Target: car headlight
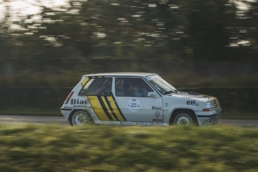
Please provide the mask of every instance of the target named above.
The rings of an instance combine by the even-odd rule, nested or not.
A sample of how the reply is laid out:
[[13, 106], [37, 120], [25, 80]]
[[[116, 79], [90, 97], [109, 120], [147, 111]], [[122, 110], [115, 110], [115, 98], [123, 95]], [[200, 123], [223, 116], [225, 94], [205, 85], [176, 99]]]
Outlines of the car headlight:
[[203, 108], [203, 111], [212, 111], [210, 110], [214, 107], [212, 101], [209, 101], [205, 103], [205, 108]]
[[204, 103], [206, 104], [206, 108], [213, 108], [213, 104], [211, 101]]

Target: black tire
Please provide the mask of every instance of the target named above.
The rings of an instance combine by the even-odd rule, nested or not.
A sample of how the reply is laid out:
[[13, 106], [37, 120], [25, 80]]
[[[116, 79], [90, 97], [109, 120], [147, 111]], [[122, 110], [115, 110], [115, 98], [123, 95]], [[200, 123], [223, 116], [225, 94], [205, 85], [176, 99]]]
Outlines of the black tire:
[[186, 110], [178, 110], [180, 111], [176, 111], [172, 116], [170, 123], [171, 125], [180, 126], [198, 126], [197, 120], [195, 116], [192, 111]]
[[70, 115], [69, 120], [69, 122], [71, 126], [84, 125], [88, 125], [93, 122], [92, 121], [92, 120], [90, 116], [87, 112], [80, 110], [76, 111], [75, 111]]

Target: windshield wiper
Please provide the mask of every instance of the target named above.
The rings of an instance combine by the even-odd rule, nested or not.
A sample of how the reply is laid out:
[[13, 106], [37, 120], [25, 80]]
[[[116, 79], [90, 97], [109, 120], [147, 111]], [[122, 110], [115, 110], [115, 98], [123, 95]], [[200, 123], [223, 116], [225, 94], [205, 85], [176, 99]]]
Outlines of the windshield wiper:
[[166, 92], [162, 95], [173, 93], [177, 93], [181, 91], [175, 90], [171, 90]]
[[169, 91], [168, 91], [164, 93], [163, 94], [163, 95], [173, 93], [175, 92], [171, 90]]

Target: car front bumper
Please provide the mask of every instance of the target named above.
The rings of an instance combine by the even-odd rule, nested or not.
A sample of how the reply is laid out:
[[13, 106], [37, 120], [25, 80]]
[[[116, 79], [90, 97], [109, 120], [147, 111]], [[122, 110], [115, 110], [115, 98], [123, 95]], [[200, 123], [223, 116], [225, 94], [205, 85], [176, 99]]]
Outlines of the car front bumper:
[[72, 108], [68, 108], [62, 107], [60, 109], [62, 114], [64, 117], [67, 122], [68, 120], [70, 115], [73, 109]]
[[219, 106], [219, 108], [212, 110], [214, 111], [206, 112], [196, 112], [196, 115], [199, 126], [207, 126], [216, 124], [220, 122], [220, 119], [222, 110]]

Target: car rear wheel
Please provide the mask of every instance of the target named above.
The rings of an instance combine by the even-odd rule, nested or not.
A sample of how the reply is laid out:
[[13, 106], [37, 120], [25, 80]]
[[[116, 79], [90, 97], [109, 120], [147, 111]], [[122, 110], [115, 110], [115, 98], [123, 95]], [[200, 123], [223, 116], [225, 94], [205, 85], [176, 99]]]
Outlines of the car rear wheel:
[[196, 126], [197, 125], [197, 121], [193, 113], [193, 112], [186, 110], [181, 110], [179, 111], [178, 111], [174, 114], [173, 115], [171, 120], [171, 124], [177, 126], [194, 126], [192, 125]]
[[90, 116], [87, 112], [83, 111], [75, 111], [70, 117], [69, 122], [71, 126], [75, 126], [80, 125], [90, 124], [91, 120], [91, 118]]

